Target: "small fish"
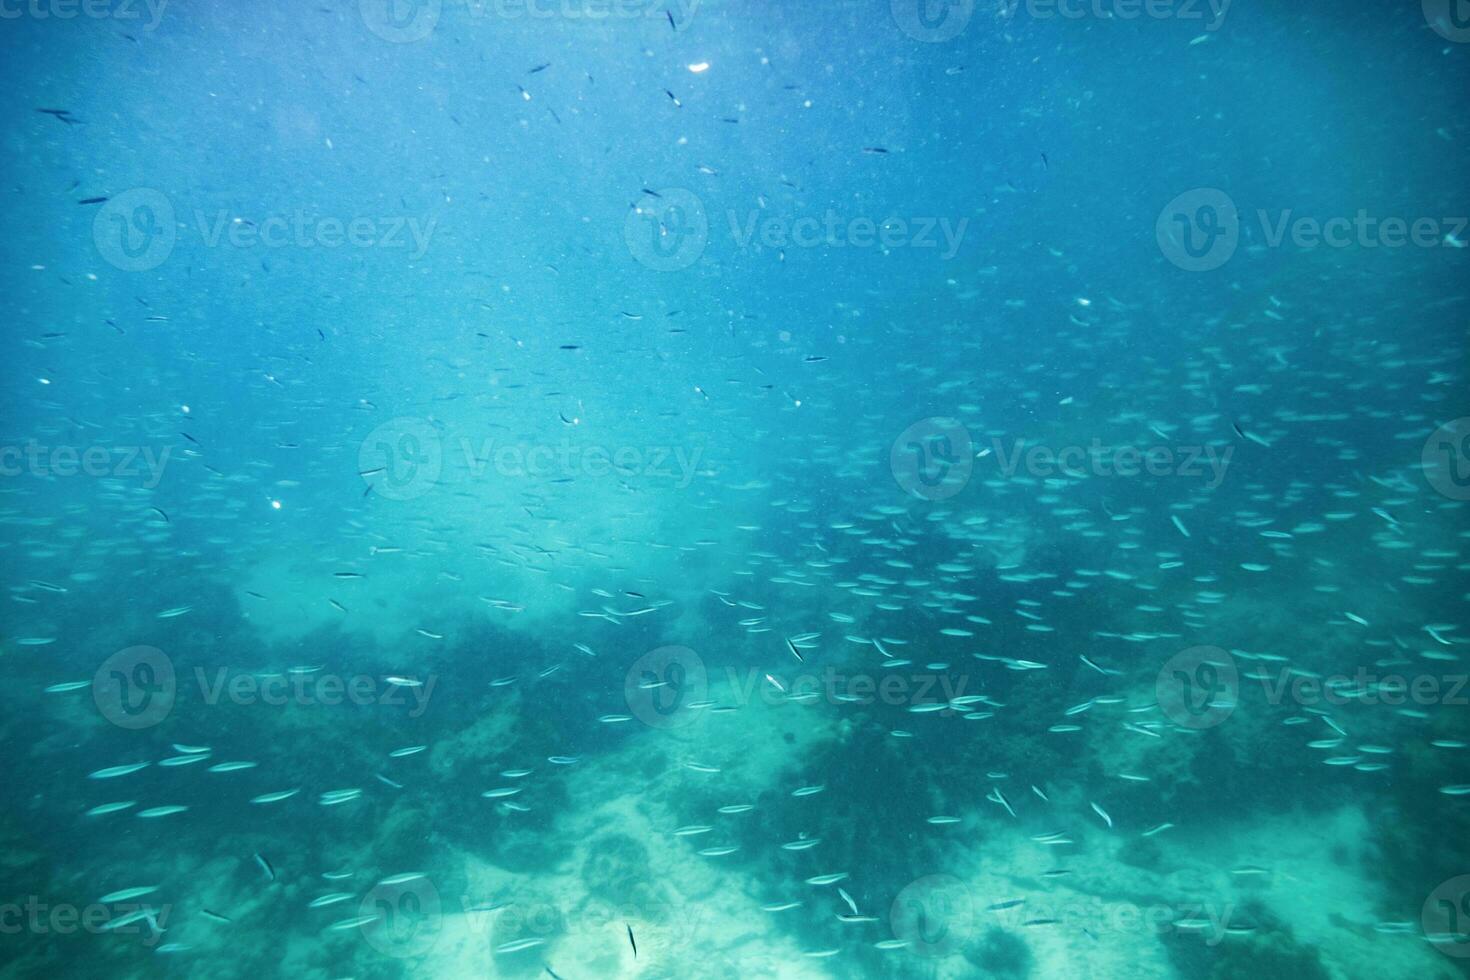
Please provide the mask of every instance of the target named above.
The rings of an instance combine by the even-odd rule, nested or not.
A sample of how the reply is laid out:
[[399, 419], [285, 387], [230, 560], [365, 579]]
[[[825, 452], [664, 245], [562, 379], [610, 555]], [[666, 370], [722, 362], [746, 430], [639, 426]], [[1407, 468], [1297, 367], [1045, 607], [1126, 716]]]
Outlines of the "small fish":
[[809, 849], [818, 845], [821, 843], [821, 838], [805, 838], [785, 843], [780, 845], [783, 850], [794, 851], [800, 851]]
[[158, 890], [158, 886], [141, 886], [114, 891], [102, 896], [97, 900], [99, 904], [106, 904], [116, 902], [124, 902], [150, 894]]
[[100, 929], [106, 931], [114, 930], [141, 920], [149, 918], [154, 915], [152, 908], [145, 907], [115, 918], [110, 919], [101, 925]]
[[636, 960], [638, 955], [636, 942], [632, 928], [625, 923], [625, 927], [627, 930], [627, 934], [632, 950], [634, 959]]
[[997, 788], [985, 797], [989, 800], [1003, 806], [1010, 815], [1015, 818], [1016, 814], [1010, 803], [1003, 793]]
[[263, 805], [281, 801], [288, 799], [300, 792], [299, 788], [288, 790], [273, 792], [260, 795], [253, 797], [249, 802], [256, 805]]
[[189, 807], [182, 805], [167, 805], [165, 806], [153, 807], [139, 811], [136, 816], [143, 819], [159, 818], [187, 811]]
[[103, 815], [128, 809], [135, 805], [135, 801], [121, 801], [111, 803], [103, 804], [93, 807], [85, 812], [85, 816], [96, 816]]
[[95, 779], [102, 779], [115, 778], [133, 773], [149, 766], [150, 762], [143, 762], [116, 766], [95, 771], [89, 774], [88, 778]]
[[344, 931], [362, 926], [380, 919], [380, 914], [370, 914], [368, 915], [362, 915], [339, 921], [327, 927], [329, 931]]
[[52, 116], [62, 123], [69, 125], [79, 124], [81, 121], [72, 116], [69, 110], [64, 109], [42, 108], [37, 108], [36, 112]]
[[256, 767], [259, 764], [249, 761], [233, 761], [229, 762], [219, 763], [209, 767], [207, 771], [213, 773], [224, 773], [238, 771]]

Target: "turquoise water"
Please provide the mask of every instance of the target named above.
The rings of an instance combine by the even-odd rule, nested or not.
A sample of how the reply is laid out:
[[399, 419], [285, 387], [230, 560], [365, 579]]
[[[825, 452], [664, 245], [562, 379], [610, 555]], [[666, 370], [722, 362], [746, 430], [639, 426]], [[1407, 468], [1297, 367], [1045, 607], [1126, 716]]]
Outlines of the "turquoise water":
[[1469, 408], [1466, 396], [1466, 91], [1470, 22], [1463, 3], [887, 3], [548, 2], [76, 5], [0, 5], [7, 216], [0, 284], [6, 327], [0, 403], [0, 660], [5, 668], [0, 977], [765, 977], [1414, 978], [1463, 976], [1470, 961]]

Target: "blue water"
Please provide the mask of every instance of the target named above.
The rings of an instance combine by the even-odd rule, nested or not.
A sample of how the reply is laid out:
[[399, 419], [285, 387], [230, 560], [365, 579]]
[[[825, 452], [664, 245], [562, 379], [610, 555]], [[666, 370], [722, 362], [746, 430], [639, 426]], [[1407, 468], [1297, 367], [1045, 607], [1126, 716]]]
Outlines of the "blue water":
[[1466, 393], [1466, 92], [1470, 20], [1462, 3], [1061, 3], [386, 2], [82, 4], [0, 4], [7, 217], [0, 276], [6, 351], [0, 394], [0, 657], [7, 683], [0, 844], [0, 977], [1071, 977], [1268, 978], [1457, 977], [1470, 960], [1470, 726], [1467, 715], [1470, 410]]

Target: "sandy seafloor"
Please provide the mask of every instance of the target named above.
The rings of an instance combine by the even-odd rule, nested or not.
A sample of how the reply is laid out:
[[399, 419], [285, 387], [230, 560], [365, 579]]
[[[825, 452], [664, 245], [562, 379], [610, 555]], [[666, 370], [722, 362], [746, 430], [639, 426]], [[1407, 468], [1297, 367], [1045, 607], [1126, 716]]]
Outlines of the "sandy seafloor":
[[[803, 673], [729, 626], [743, 612], [684, 589], [647, 629], [576, 618], [582, 583], [524, 584], [522, 613], [427, 598], [444, 587], [435, 560], [403, 554], [355, 586], [351, 608], [375, 610], [356, 630], [328, 623], [321, 595], [344, 593], [318, 573], [338, 556], [307, 551], [290, 560], [275, 557], [242, 582], [155, 581], [157, 593], [190, 592], [197, 608], [160, 625], [151, 611], [118, 606], [103, 633], [145, 630], [172, 651], [181, 676], [238, 643], [234, 673], [265, 673], [305, 661], [344, 673], [428, 669], [438, 683], [424, 705], [208, 704], [187, 678], [169, 718], [121, 740], [84, 691], [26, 697], [44, 721], [24, 764], [58, 774], [6, 821], [10, 873], [46, 894], [83, 904], [110, 889], [157, 883], [169, 914], [163, 939], [140, 932], [51, 938], [72, 975], [229, 977], [259, 971], [299, 977], [487, 976], [691, 976], [1140, 977], [1452, 977], [1459, 964], [1426, 943], [1404, 867], [1443, 860], [1460, 845], [1395, 819], [1389, 780], [1420, 793], [1445, 771], [1417, 742], [1464, 722], [1435, 712], [1420, 720], [1370, 715], [1379, 732], [1397, 731], [1410, 745], [1385, 773], [1330, 770], [1248, 681], [1233, 716], [1220, 728], [1142, 739], [1119, 727], [1124, 709], [1155, 703], [1154, 669], [1126, 670], [1106, 688], [1127, 701], [1082, 713], [1083, 732], [1046, 734], [1058, 711], [1103, 680], [1080, 672], [1059, 688], [931, 652], [904, 669], [937, 692], [984, 691], [1007, 706], [986, 718], [779, 696], [762, 677]], [[709, 677], [704, 707], [601, 724], [592, 718], [641, 708], [620, 685], [636, 655], [685, 639]], [[199, 766], [129, 775], [104, 786], [79, 777], [99, 766], [169, 754], [169, 742], [212, 745], [210, 760], [256, 759], [258, 769], [206, 775]], [[882, 678], [874, 650], [840, 640], [844, 630], [897, 634], [909, 611], [868, 608], [869, 620], [824, 630], [824, 665]], [[787, 585], [783, 622], [813, 622], [858, 603]], [[56, 818], [120, 798], [189, 804], [190, 812], [142, 822], [127, 813]], [[1210, 615], [1212, 632], [1241, 615], [1240, 631], [1281, 628], [1245, 591]], [[986, 535], [996, 559], [1029, 567], [1036, 531]], [[516, 813], [478, 795], [516, 767], [532, 768]], [[326, 929], [387, 895], [394, 916], [361, 928]], [[309, 910], [312, 898], [340, 889], [320, 874], [351, 869], [346, 903]], [[782, 590], [731, 567], [731, 597]], [[248, 806], [250, 795], [300, 785], [304, 792], [278, 804]], [[362, 799], [322, 808], [316, 793], [364, 786]], [[840, 922], [842, 886], [871, 921]], [[1191, 583], [1179, 578], [1147, 596], [1160, 606]], [[4, 976], [35, 976], [25, 953], [6, 963]], [[371, 884], [408, 871], [426, 876], [385, 890]], [[279, 878], [266, 882], [251, 855], [267, 853]], [[804, 879], [838, 871], [850, 876], [836, 885], [807, 885]], [[807, 851], [778, 848], [809, 833], [823, 841]], [[385, 760], [392, 747], [427, 744], [420, 755]], [[1091, 799], [1106, 800], [1112, 828], [1088, 811]], [[46, 831], [21, 829], [41, 810], [53, 815]], [[1016, 818], [984, 797], [1002, 786]], [[543, 942], [511, 953], [492, 950], [521, 938]], [[968, 642], [939, 637], [930, 649], [964, 650]], [[428, 622], [445, 637], [431, 642], [414, 631]], [[1099, 584], [1117, 602], [1132, 584]], [[701, 857], [699, 848], [733, 845], [734, 853]], [[873, 948], [892, 937], [912, 940], [906, 949]], [[1177, 825], [1146, 839], [1141, 832], [1168, 819]], [[204, 908], [228, 913], [228, 925], [201, 917]], [[718, 807], [747, 802], [753, 810], [721, 815]], [[552, 754], [577, 755], [574, 765], [549, 765]], [[697, 836], [672, 833], [694, 823], [711, 827]], [[581, 636], [597, 657], [567, 648]]]

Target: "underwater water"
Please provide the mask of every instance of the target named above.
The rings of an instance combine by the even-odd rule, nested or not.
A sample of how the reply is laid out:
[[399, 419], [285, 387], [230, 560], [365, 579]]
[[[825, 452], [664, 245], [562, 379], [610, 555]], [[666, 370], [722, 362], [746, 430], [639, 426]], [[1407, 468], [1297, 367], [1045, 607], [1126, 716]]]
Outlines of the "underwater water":
[[1470, 14], [1464, 1], [831, 0], [314, 0], [310, 2], [0, 0], [5, 219], [0, 400], [0, 745], [0, 977], [359, 978], [1456, 978], [1470, 971], [1470, 400], [1467, 396]]

